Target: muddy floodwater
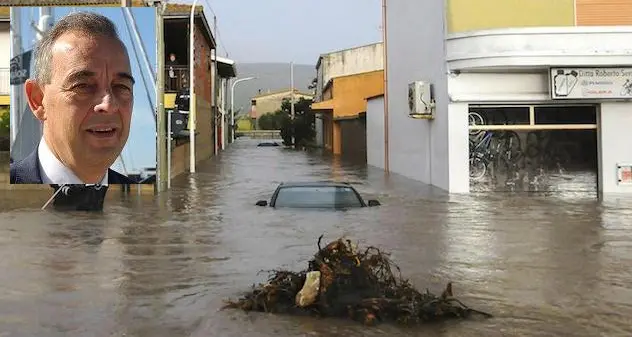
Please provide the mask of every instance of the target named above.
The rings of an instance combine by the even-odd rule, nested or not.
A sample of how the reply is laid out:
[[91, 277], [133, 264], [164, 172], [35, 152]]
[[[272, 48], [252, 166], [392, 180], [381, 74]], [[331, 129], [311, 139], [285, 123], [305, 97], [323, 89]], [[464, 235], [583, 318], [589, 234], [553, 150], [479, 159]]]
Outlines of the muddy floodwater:
[[[599, 197], [592, 191], [561, 191], [549, 194], [495, 193], [452, 196], [407, 179], [313, 153], [288, 151], [280, 147], [257, 147], [257, 141], [240, 139], [214, 160], [200, 166], [192, 178], [187, 175], [174, 179], [172, 191], [161, 197], [112, 195], [106, 202], [104, 214], [73, 214], [39, 210], [46, 199], [28, 192], [0, 191], [0, 336], [148, 336], [434, 336], [632, 336], [632, 198], [620, 196]], [[364, 245], [374, 245], [392, 252], [392, 257], [416, 286], [439, 292], [448, 281], [452, 281], [455, 295], [468, 305], [496, 315], [486, 320], [454, 321], [409, 329], [387, 325], [368, 327], [342, 320], [295, 317], [218, 310], [225, 298], [234, 298], [265, 277], [259, 270], [276, 268], [303, 269], [316, 248], [317, 237], [323, 233], [328, 240], [344, 234]], [[352, 182], [367, 199], [379, 199], [383, 206], [345, 211], [289, 211], [253, 206], [258, 199], [267, 199], [280, 181], [334, 179]]]

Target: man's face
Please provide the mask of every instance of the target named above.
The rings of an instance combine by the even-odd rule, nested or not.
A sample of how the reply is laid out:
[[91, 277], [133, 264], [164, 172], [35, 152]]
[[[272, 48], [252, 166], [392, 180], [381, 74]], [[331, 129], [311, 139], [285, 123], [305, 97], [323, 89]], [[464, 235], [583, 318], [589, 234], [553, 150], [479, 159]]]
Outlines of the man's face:
[[174, 54], [170, 54], [170, 59], [171, 61], [175, 61], [176, 58]]
[[74, 167], [85, 165], [101, 165], [108, 167], [114, 162], [122, 150], [128, 138], [133, 104], [133, 83], [128, 55], [119, 41], [105, 37], [89, 37], [72, 31], [59, 37], [53, 46], [51, 64], [51, 81], [42, 88], [41, 111], [35, 113], [44, 123], [44, 134], [53, 151], [67, 166]]

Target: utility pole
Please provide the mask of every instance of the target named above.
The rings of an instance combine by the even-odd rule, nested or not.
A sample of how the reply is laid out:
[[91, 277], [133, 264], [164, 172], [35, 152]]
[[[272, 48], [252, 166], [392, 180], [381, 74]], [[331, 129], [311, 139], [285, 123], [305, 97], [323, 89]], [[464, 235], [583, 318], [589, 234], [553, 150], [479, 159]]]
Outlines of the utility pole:
[[156, 87], [157, 143], [157, 165], [158, 167], [155, 188], [155, 192], [159, 192], [166, 191], [168, 187], [167, 183], [170, 178], [170, 167], [168, 166], [167, 147], [167, 128], [164, 105], [164, 26], [163, 15], [166, 8], [166, 2], [158, 1], [153, 4], [157, 7], [156, 24], [157, 54]]
[[43, 38], [47, 31], [49, 31], [52, 25], [52, 14], [51, 7], [40, 7], [39, 12], [39, 19], [38, 24], [36, 28], [36, 36], [37, 42]]
[[132, 0], [121, 0], [121, 7], [131, 7], [132, 5]]
[[[12, 148], [17, 137], [17, 135], [20, 125], [21, 110], [22, 104], [21, 99], [22, 85], [11, 85], [10, 106], [10, 148]], [[11, 27], [10, 32], [12, 43], [12, 53], [13, 57], [21, 55], [23, 51], [22, 49], [21, 36], [21, 22], [20, 7], [10, 7], [10, 25]]]
[[197, 109], [195, 87], [195, 76], [194, 71], [195, 61], [194, 57], [195, 53], [194, 34], [195, 36], [195, 23], [194, 21], [195, 11], [198, 0], [194, 0], [191, 8], [189, 28], [189, 72], [189, 103], [189, 138], [190, 172], [195, 174], [196, 168], [196, 148], [195, 141]]
[[294, 123], [295, 116], [294, 99], [294, 64], [292, 61], [290, 64], [290, 74], [291, 80], [290, 78], [291, 88], [291, 109], [292, 131], [292, 144], [296, 149], [295, 138], [295, 131], [296, 129]]
[[[219, 97], [219, 85], [220, 81], [218, 71], [217, 48], [217, 19], [215, 15], [213, 17], [213, 37], [215, 40], [215, 45], [211, 54], [215, 56], [210, 59], [215, 61], [213, 63], [213, 78], [212, 76], [213, 83], [212, 88], [213, 96], [213, 100], [215, 107], [215, 113], [219, 113], [219, 117], [214, 115], [216, 128], [215, 129], [215, 156], [219, 153], [220, 148], [218, 145], [218, 141], [221, 142], [221, 150], [225, 150], [225, 133], [226, 131], [224, 127], [224, 115], [223, 108], [221, 111], [218, 103]], [[221, 131], [221, 139], [220, 136], [219, 131]]]

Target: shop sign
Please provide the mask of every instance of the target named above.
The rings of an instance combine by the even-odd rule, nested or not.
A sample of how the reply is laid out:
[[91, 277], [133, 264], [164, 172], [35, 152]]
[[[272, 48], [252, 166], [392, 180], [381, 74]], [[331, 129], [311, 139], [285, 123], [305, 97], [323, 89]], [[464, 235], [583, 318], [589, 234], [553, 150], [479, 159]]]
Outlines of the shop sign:
[[617, 175], [618, 183], [621, 184], [632, 184], [632, 164], [618, 164], [617, 167]]
[[632, 67], [626, 68], [596, 68], [571, 67], [567, 68], [550, 68], [550, 81], [551, 95], [552, 99], [632, 99]]
[[11, 58], [10, 63], [10, 85], [19, 85], [24, 84], [30, 75], [31, 55], [32, 51], [30, 50]]

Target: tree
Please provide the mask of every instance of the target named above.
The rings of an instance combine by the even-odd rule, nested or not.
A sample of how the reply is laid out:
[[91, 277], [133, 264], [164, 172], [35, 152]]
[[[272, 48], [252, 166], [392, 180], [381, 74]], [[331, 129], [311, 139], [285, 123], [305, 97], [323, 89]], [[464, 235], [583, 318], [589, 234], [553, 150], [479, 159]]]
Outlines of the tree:
[[4, 107], [0, 107], [0, 136], [5, 136], [9, 134], [10, 122], [10, 120], [9, 109]]
[[[314, 141], [315, 135], [315, 116], [311, 108], [312, 100], [301, 97], [298, 102], [294, 102], [295, 117], [293, 122], [291, 118], [291, 107], [289, 99], [284, 99], [281, 106], [281, 110], [277, 112], [282, 115], [281, 136], [282, 136], [284, 145], [294, 145], [297, 149], [300, 146], [305, 146]], [[292, 144], [292, 135], [295, 139], [295, 143]]]
[[258, 121], [259, 129], [264, 130], [280, 130], [283, 124], [283, 119], [288, 115], [284, 115], [283, 111], [278, 110], [274, 113], [267, 113], [259, 117]]
[[10, 142], [9, 138], [10, 128], [10, 121], [9, 108], [0, 107], [0, 151], [8, 151]]

